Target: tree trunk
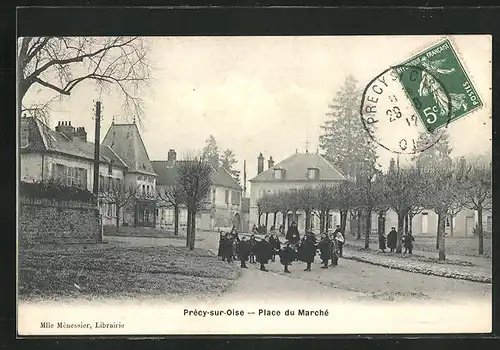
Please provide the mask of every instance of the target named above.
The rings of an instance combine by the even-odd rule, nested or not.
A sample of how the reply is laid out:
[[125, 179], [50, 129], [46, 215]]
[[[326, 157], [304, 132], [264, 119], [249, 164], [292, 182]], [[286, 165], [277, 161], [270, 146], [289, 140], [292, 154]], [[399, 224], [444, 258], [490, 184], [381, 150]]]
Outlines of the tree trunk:
[[274, 212], [273, 221], [273, 225], [276, 230], [277, 213], [277, 212]]
[[356, 239], [359, 240], [361, 239], [361, 221], [362, 213], [359, 209], [357, 212], [357, 217], [356, 215], [357, 221], [357, 230], [356, 235], [357, 235]]
[[379, 244], [380, 242], [380, 237], [385, 231], [385, 221], [384, 212], [382, 211], [379, 212], [378, 221], [378, 225], [377, 230], [379, 237]]
[[405, 213], [402, 212], [398, 212], [398, 223], [397, 236], [397, 240], [396, 253], [401, 253], [402, 251], [402, 238], [403, 234], [405, 217], [406, 217]]
[[454, 215], [450, 215], [450, 236], [453, 236], [454, 231], [454, 227], [453, 222]]
[[483, 255], [484, 253], [484, 238], [483, 223], [482, 219], [483, 213], [483, 209], [484, 208], [480, 207], [477, 209], [478, 217], [478, 241], [479, 239], [478, 253], [479, 255]]
[[439, 212], [438, 217], [438, 223], [437, 234], [439, 241], [439, 255], [438, 260], [443, 261], [446, 259], [445, 254], [445, 233], [444, 235], [445, 229], [445, 215]]
[[190, 242], [189, 249], [192, 250], [193, 250], [195, 245], [196, 227], [196, 212], [193, 211], [191, 214], [191, 229]]
[[258, 225], [260, 228], [261, 224], [261, 217], [262, 213], [259, 209], [258, 212]]
[[186, 247], [189, 247], [190, 243], [191, 227], [191, 210], [188, 206], [187, 211], [187, 217], [186, 234]]
[[409, 227], [409, 232], [412, 233], [413, 233], [412, 228], [412, 221], [415, 215], [411, 214], [409, 214], [409, 223], [408, 221]]
[[365, 249], [369, 249], [370, 238], [371, 228], [371, 215], [372, 209], [370, 208], [366, 210], [365, 233]]
[[404, 230], [405, 234], [408, 234], [409, 230], [409, 214], [407, 214], [404, 219]]
[[325, 224], [328, 219], [328, 211], [322, 210], [320, 213], [320, 231], [321, 233], [326, 232], [325, 227], [326, 226]]
[[311, 212], [309, 210], [305, 210], [305, 232], [309, 232], [310, 228], [311, 218]]
[[120, 210], [120, 206], [119, 208], [117, 204], [116, 207], [116, 232], [120, 231], [119, 230], [119, 220]]
[[[439, 242], [440, 240], [438, 232], [437, 231], [436, 240], [436, 250], [440, 249], [439, 248]], [[438, 219], [438, 226], [439, 224], [439, 217]]]
[[340, 225], [342, 233], [344, 233], [344, 237], [345, 235], [346, 223], [347, 221], [348, 211], [346, 210], [341, 210], [340, 213]]
[[269, 214], [267, 211], [265, 214], [265, 226], [267, 229], [268, 225], [268, 218]]
[[286, 214], [287, 214], [286, 212], [282, 212], [282, 221], [283, 231], [286, 232]]
[[180, 206], [176, 205], [174, 207], [174, 235], [177, 236], [178, 236], [179, 226], [179, 207]]

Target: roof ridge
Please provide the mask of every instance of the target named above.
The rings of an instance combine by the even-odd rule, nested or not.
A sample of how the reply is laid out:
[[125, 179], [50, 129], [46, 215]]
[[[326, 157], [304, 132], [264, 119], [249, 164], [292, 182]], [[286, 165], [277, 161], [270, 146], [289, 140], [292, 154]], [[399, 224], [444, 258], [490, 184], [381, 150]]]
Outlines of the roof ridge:
[[128, 164], [114, 151], [111, 147], [107, 145], [103, 145], [101, 144], [102, 147], [105, 147], [109, 149], [128, 169]]
[[321, 155], [318, 153], [315, 154], [321, 159], [329, 166], [334, 170], [341, 176], [345, 179], [348, 179], [335, 167], [326, 159]]

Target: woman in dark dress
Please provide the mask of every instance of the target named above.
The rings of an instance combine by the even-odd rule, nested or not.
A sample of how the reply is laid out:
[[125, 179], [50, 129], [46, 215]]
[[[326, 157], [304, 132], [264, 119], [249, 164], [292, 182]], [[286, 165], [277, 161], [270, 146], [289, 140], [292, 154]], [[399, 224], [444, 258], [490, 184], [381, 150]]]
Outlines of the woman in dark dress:
[[394, 226], [393, 228], [392, 226], [391, 230], [387, 236], [387, 245], [391, 252], [394, 252], [395, 248], [396, 250], [397, 242], [397, 233]]
[[271, 258], [272, 254], [272, 248], [270, 243], [269, 242], [269, 236], [266, 236], [266, 237], [258, 242], [257, 241], [256, 250], [256, 254], [257, 260], [260, 264], [260, 270], [263, 271], [269, 271], [265, 268], [265, 264], [267, 264]]
[[251, 250], [251, 248], [249, 242], [244, 237], [239, 241], [238, 246], [239, 258], [241, 262], [241, 268], [247, 268], [246, 263], [246, 261], [248, 261]]
[[299, 248], [299, 260], [304, 262], [308, 265], [304, 271], [311, 271], [311, 265], [314, 260], [316, 253], [316, 240], [313, 234], [309, 232], [303, 238]]

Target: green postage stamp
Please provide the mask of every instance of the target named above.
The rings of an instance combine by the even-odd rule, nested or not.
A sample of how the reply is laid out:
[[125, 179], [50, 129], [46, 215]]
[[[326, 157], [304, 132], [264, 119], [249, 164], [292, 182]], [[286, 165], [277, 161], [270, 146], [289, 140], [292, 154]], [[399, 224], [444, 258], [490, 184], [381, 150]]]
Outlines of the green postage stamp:
[[[483, 103], [449, 39], [445, 39], [395, 67], [405, 92], [426, 129], [431, 132], [482, 107]], [[408, 74], [408, 69], [413, 70]]]

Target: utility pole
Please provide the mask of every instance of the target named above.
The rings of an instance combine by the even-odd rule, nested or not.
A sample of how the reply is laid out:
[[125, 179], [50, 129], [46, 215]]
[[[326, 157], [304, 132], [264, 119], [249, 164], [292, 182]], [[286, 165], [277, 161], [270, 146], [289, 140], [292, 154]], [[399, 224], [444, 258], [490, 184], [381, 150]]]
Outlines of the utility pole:
[[246, 160], [244, 160], [243, 169], [243, 196], [241, 197], [246, 197]]
[[95, 107], [95, 132], [94, 155], [94, 165], [93, 192], [97, 200], [98, 197], [99, 187], [99, 172], [100, 150], [100, 132], [101, 110], [101, 102], [97, 100]]

